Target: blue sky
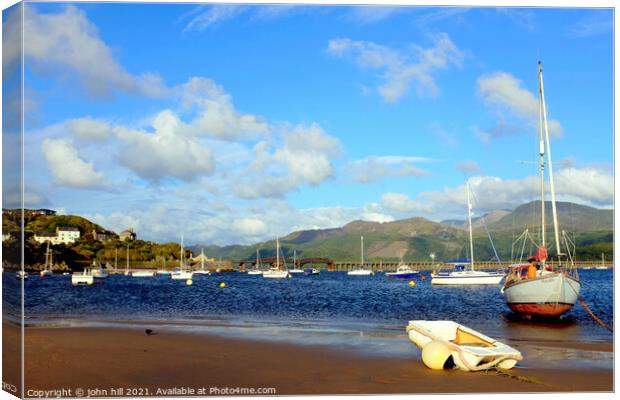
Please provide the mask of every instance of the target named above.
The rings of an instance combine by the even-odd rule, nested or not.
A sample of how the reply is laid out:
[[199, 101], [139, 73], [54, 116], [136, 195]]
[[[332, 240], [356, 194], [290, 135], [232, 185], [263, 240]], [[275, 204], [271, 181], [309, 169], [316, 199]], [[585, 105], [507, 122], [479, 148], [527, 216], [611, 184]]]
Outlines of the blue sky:
[[[600, 207], [613, 206], [613, 15], [610, 9], [267, 6], [201, 6], [193, 4], [27, 4], [25, 21], [26, 153], [26, 197], [31, 207], [47, 207], [85, 216], [114, 231], [134, 227], [143, 239], [176, 241], [182, 232], [188, 241], [220, 244], [251, 243], [300, 229], [335, 227], [356, 219], [384, 221], [422, 215], [433, 220], [465, 217], [465, 183], [468, 179], [477, 195], [476, 213], [511, 207], [536, 199], [536, 166], [519, 162], [537, 160], [537, 60], [542, 59], [554, 161], [558, 198]], [[10, 21], [12, 14], [5, 11], [3, 21]]]

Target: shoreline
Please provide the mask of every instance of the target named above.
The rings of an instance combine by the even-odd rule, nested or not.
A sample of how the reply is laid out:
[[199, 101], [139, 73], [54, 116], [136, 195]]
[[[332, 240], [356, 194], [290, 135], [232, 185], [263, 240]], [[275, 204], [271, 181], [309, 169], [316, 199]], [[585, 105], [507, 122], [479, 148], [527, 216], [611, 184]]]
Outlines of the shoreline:
[[[423, 365], [418, 351], [412, 343], [410, 356], [394, 357], [378, 354], [373, 355], [329, 345], [301, 344], [224, 336], [205, 332], [185, 332], [163, 329], [163, 325], [152, 324], [154, 334], [148, 335], [141, 329], [130, 327], [27, 327], [25, 331], [25, 384], [27, 389], [48, 390], [80, 388], [84, 389], [141, 388], [155, 396], [157, 389], [217, 387], [275, 388], [278, 395], [330, 394], [387, 394], [553, 392], [569, 391], [606, 392], [613, 390], [613, 343], [550, 343], [546, 341], [519, 343], [525, 360], [507, 376], [492, 372], [470, 373], [457, 370], [431, 371]], [[575, 350], [604, 356], [598, 367], [576, 368]], [[3, 322], [3, 340], [6, 347], [19, 342], [19, 327]], [[7, 354], [3, 360], [6, 380], [16, 380], [11, 375], [10, 361], [17, 359], [15, 354]], [[565, 360], [556, 365], [544, 357], [554, 346]], [[183, 393], [159, 393], [169, 396]], [[193, 393], [202, 396], [216, 393]], [[114, 395], [108, 391], [103, 397]]]

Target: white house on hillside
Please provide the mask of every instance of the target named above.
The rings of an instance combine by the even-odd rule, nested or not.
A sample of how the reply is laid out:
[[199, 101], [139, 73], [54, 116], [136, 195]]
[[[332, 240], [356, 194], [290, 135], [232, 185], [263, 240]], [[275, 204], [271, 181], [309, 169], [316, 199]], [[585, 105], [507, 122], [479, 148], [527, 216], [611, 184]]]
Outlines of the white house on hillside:
[[56, 234], [42, 233], [36, 233], [33, 237], [34, 240], [40, 243], [44, 243], [49, 242], [52, 244], [58, 244], [62, 243], [66, 244], [75, 242], [76, 240], [80, 238], [80, 232], [78, 228], [74, 227], [57, 227]]

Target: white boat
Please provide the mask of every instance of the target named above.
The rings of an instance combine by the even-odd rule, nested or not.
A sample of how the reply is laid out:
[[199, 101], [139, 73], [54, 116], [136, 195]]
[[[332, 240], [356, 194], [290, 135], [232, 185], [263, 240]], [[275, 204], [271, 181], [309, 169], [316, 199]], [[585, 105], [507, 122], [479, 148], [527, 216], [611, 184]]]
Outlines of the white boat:
[[314, 268], [307, 268], [305, 269], [304, 270], [304, 275], [306, 276], [319, 275], [320, 273], [320, 271], [318, 269]]
[[167, 270], [161, 269], [162, 270], [157, 270], [156, 274], [159, 275], [170, 275], [171, 272]]
[[201, 247], [201, 268], [202, 269], [193, 271], [194, 274], [201, 275], [211, 275], [211, 273], [209, 270], [205, 270], [204, 261], [204, 251]]
[[262, 270], [260, 262], [259, 250], [257, 248], [256, 253], [256, 260], [255, 264], [253, 268], [247, 271], [248, 276], [249, 275], [262, 275], [264, 271]]
[[431, 284], [438, 285], [498, 285], [504, 276], [504, 272], [491, 272], [475, 270], [473, 246], [472, 213], [472, 208], [469, 184], [467, 184], [468, 219], [469, 223], [469, 233], [470, 259], [468, 260], [469, 269], [462, 263], [457, 263], [453, 264], [453, 270], [445, 272], [440, 271], [431, 273]]
[[289, 273], [292, 274], [303, 274], [304, 272], [304, 270], [300, 268], [299, 269], [297, 265], [296, 254], [296, 250], [294, 250], [293, 264], [293, 268], [291, 269], [289, 269]]
[[30, 275], [26, 272], [22, 270], [18, 270], [16, 273], [16, 276], [18, 279], [22, 279], [27, 280], [29, 276]]
[[71, 277], [72, 281], [72, 285], [92, 285], [94, 282], [94, 278], [90, 269], [89, 268], [85, 268], [81, 273], [76, 273], [74, 272]]
[[103, 279], [107, 277], [108, 277], [108, 273], [95, 261], [97, 260], [93, 260], [93, 264], [91, 269], [91, 273], [95, 279]]
[[465, 326], [452, 321], [436, 321], [416, 320], [410, 321], [406, 329], [410, 340], [423, 351], [423, 359], [425, 352], [424, 348], [432, 342], [437, 342], [449, 349], [450, 355], [446, 361], [446, 365], [454, 364], [455, 367], [465, 371], [476, 371], [487, 370], [496, 366], [503, 369], [512, 369], [523, 357], [519, 351], [503, 343]]
[[369, 276], [374, 275], [374, 271], [367, 269], [364, 268], [364, 249], [363, 236], [361, 236], [361, 261], [360, 266], [357, 267], [347, 272], [348, 277], [349, 276]]
[[171, 280], [189, 280], [193, 278], [193, 272], [186, 269], [185, 262], [183, 239], [181, 236], [181, 245], [180, 264], [179, 268], [175, 268], [170, 274]]
[[279, 255], [280, 251], [279, 246], [279, 238], [276, 238], [276, 264], [274, 267], [270, 268], [262, 273], [262, 277], [270, 279], [277, 279], [290, 278], [291, 276], [285, 265], [283, 269], [280, 268], [280, 259]]
[[[540, 124], [539, 147], [541, 206], [541, 241], [536, 254], [528, 259], [531, 264], [527, 267], [512, 268], [501, 291], [509, 308], [516, 313], [527, 318], [534, 316], [541, 317], [557, 317], [570, 310], [578, 299], [581, 286], [577, 270], [573, 264], [574, 252], [570, 251], [569, 243], [573, 243], [562, 233], [565, 246], [569, 254], [563, 254], [560, 239], [560, 231], [557, 213], [552, 161], [543, 84], [542, 65], [539, 61], [538, 81], [539, 85], [539, 98]], [[546, 246], [545, 216], [545, 151], [547, 155], [547, 165], [549, 173], [549, 181], [554, 232], [554, 241], [557, 263], [554, 267], [547, 263], [548, 253]], [[525, 242], [533, 240], [527, 229], [521, 236]]]
[[133, 270], [131, 273], [131, 277], [140, 278], [151, 278], [155, 276], [156, 272], [157, 271], [149, 270]]
[[[602, 270], [606, 270], [607, 268], [605, 264], [605, 262], [604, 253], [601, 253], [602, 259], [601, 265], [593, 267], [595, 268], [593, 269]], [[583, 269], [587, 269], [589, 268], [585, 268]]]
[[52, 254], [50, 248], [50, 243], [51, 242], [47, 241], [47, 247], [45, 255], [45, 265], [44, 269], [39, 272], [40, 277], [51, 276], [52, 274]]

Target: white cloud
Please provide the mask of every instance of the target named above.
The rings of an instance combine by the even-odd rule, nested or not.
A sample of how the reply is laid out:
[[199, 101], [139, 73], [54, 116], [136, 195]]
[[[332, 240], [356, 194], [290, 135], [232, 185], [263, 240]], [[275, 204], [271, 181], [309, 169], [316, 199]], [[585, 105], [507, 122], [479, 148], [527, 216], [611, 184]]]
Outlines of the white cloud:
[[392, 177], [404, 177], [408, 176], [419, 177], [424, 177], [432, 175], [430, 171], [417, 167], [415, 163], [432, 161], [431, 159], [423, 157], [385, 156], [372, 156], [363, 159], [354, 161], [348, 164], [346, 168], [351, 175], [354, 181], [360, 183], [369, 183]]
[[176, 89], [185, 109], [189, 110], [195, 108], [197, 109], [197, 115], [190, 124], [193, 129], [199, 134], [210, 135], [217, 138], [227, 140], [250, 139], [269, 131], [269, 125], [260, 117], [250, 114], [240, 113], [233, 107], [231, 95], [225, 92], [223, 88], [208, 78], [192, 77], [187, 82]]
[[249, 236], [254, 237], [264, 235], [267, 231], [267, 227], [263, 221], [257, 218], [249, 218], [245, 218], [235, 219], [232, 224], [232, 227], [240, 236], [245, 237]]
[[65, 139], [48, 139], [43, 140], [41, 147], [43, 153], [52, 174], [56, 182], [61, 185], [78, 188], [95, 188], [104, 184], [104, 177], [103, 173], [96, 171], [93, 163], [87, 162], [81, 159], [77, 151], [71, 142]]
[[190, 181], [200, 176], [210, 174], [213, 170], [213, 156], [209, 148], [203, 146], [199, 140], [189, 134], [189, 129], [179, 118], [176, 114], [169, 110], [164, 110], [157, 115], [153, 122], [154, 133], [118, 127], [114, 128], [118, 138], [127, 144], [121, 156], [121, 161], [141, 177], [150, 181], [158, 181], [167, 177]]
[[217, 25], [222, 22], [232, 19], [246, 11], [246, 7], [238, 5], [228, 4], [218, 4], [220, 5], [199, 6], [192, 12], [195, 16], [191, 20], [184, 28], [183, 32], [191, 31], [192, 30], [201, 31]]
[[234, 185], [233, 192], [241, 198], [252, 199], [262, 197], [275, 198], [284, 196], [288, 192], [306, 184], [313, 186], [318, 185], [333, 175], [334, 169], [331, 158], [341, 153], [341, 143], [337, 138], [329, 135], [315, 122], [308, 126], [302, 125], [291, 126], [287, 124], [282, 127], [282, 144], [274, 146], [263, 140], [254, 146], [254, 159], [240, 179], [241, 184]]
[[590, 10], [590, 14], [573, 25], [570, 29], [567, 34], [568, 37], [577, 38], [583, 38], [613, 32], [613, 11], [609, 9], [605, 10]]
[[72, 134], [81, 139], [89, 141], [102, 141], [108, 139], [113, 134], [112, 127], [107, 122], [90, 118], [90, 117], [67, 120], [65, 124], [67, 128]]
[[[488, 106], [496, 110], [500, 116], [511, 115], [516, 117], [529, 123], [531, 128], [537, 129], [539, 122], [539, 102], [536, 96], [526, 89], [522, 87], [522, 82], [510, 74], [503, 72], [496, 72], [491, 74], [485, 75], [480, 77], [477, 82], [478, 88], [478, 92], [484, 103]], [[510, 134], [510, 129], [514, 129], [514, 124], [507, 123], [503, 120], [497, 126], [478, 135], [483, 141]], [[557, 137], [562, 137], [562, 128], [558, 120], [549, 119], [548, 124], [550, 135]], [[548, 100], [546, 98], [548, 111]]]
[[434, 46], [426, 49], [414, 44], [408, 51], [399, 52], [388, 47], [365, 41], [354, 41], [347, 38], [333, 39], [329, 41], [327, 50], [329, 54], [339, 57], [350, 56], [360, 67], [382, 70], [380, 77], [384, 83], [378, 87], [378, 91], [385, 101], [392, 103], [397, 101], [407, 93], [411, 85], [415, 83], [418, 94], [435, 96], [440, 92], [433, 76], [438, 70], [446, 69], [451, 65], [461, 66], [465, 56], [444, 32], [430, 36]]
[[351, 7], [349, 12], [347, 15], [347, 19], [363, 25], [377, 23], [387, 19], [398, 13], [401, 14], [411, 10], [409, 7], [392, 7], [376, 5], [367, 5], [365, 6], [357, 6]]
[[[154, 97], [162, 97], [167, 91], [160, 77], [156, 74], [148, 73], [136, 76], [129, 73], [116, 60], [111, 49], [101, 39], [96, 26], [89, 20], [84, 12], [71, 5], [64, 7], [60, 13], [38, 13], [34, 5], [26, 4], [24, 20], [24, 56], [29, 64], [34, 65], [34, 71], [53, 72], [53, 76], [75, 77], [94, 97], [106, 97], [117, 91]], [[18, 36], [6, 39], [20, 42]]]
[[456, 169], [461, 172], [467, 174], [481, 174], [482, 171], [478, 163], [472, 160], [464, 160], [456, 164]]
[[[609, 172], [591, 167], [581, 168], [566, 168], [559, 171], [555, 174], [556, 193], [558, 201], [570, 201], [587, 205], [608, 207], [613, 205], [614, 194], [613, 177]], [[539, 194], [540, 184], [538, 177], [527, 177], [520, 179], [512, 179], [506, 180], [498, 177], [488, 176], [472, 176], [468, 181], [476, 199], [474, 206], [478, 212], [486, 212], [500, 209], [513, 208], [523, 204], [540, 198]], [[438, 216], [442, 218], [461, 215], [467, 203], [465, 184], [454, 187], [446, 188], [441, 191], [423, 192], [413, 199], [402, 193], [385, 193], [381, 200], [381, 204], [386, 210], [403, 214], [417, 214], [425, 216]], [[548, 192], [546, 198], [551, 199]], [[549, 191], [549, 184], [545, 188]]]

